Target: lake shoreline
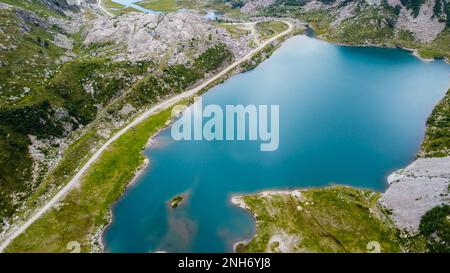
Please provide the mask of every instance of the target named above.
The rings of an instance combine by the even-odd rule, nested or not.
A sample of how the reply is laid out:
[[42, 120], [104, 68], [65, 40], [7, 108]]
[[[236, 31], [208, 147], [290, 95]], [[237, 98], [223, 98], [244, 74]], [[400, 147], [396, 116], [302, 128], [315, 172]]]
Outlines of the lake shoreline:
[[[254, 192], [254, 193], [242, 195], [234, 195], [230, 197], [230, 202], [234, 205], [246, 211], [256, 223], [257, 221], [256, 216], [254, 213], [247, 205], [243, 199], [244, 196], [249, 195], [268, 196], [281, 194], [288, 195], [297, 191], [301, 192], [313, 188], [326, 188], [330, 186], [325, 186], [321, 187], [311, 187], [299, 188], [291, 190], [279, 190], [275, 189], [271, 190], [263, 190]], [[409, 52], [418, 59], [425, 62], [431, 62], [441, 60], [445, 61], [449, 65], [450, 61], [448, 58], [425, 58], [420, 55], [418, 49], [409, 48], [398, 46], [393, 46], [377, 44], [348, 44], [329, 40], [321, 36], [314, 36], [313, 38], [339, 46], [348, 47], [375, 48], [398, 49]], [[418, 157], [422, 150], [422, 144], [414, 160], [408, 163], [406, 167], [401, 169], [395, 170], [388, 175], [385, 180], [387, 187], [382, 191], [374, 191], [380, 193], [383, 195], [391, 189], [393, 182], [391, 181], [394, 176], [398, 181], [399, 177], [399, 173], [415, 164], [421, 157]], [[256, 234], [250, 238], [233, 243], [233, 250], [236, 252], [237, 245], [244, 244], [248, 244], [253, 239]], [[433, 110], [443, 100], [445, 99], [445, 92], [444, 97], [434, 105]], [[409, 231], [412, 236], [418, 230], [410, 229]], [[355, 189], [360, 189], [365, 190], [365, 188], [349, 186], [348, 187]], [[342, 186], [347, 187], [348, 186], [344, 185]]]
[[[420, 234], [419, 227], [421, 217], [428, 211], [435, 207], [449, 202], [445, 199], [449, 194], [447, 190], [450, 186], [450, 173], [445, 169], [450, 163], [450, 157], [443, 157], [441, 158], [419, 158], [411, 163], [406, 168], [397, 170], [388, 176], [389, 187], [383, 192], [362, 189], [357, 187], [336, 185], [332, 186], [304, 188], [300, 188], [291, 190], [265, 190], [243, 195], [235, 195], [230, 198], [232, 204], [242, 209], [250, 215], [255, 223], [262, 222], [258, 219], [258, 215], [253, 209], [249, 207], [244, 199], [246, 197], [253, 197], [270, 199], [275, 195], [290, 195], [299, 199], [302, 193], [314, 189], [324, 189], [341, 188], [346, 189], [366, 191], [381, 195], [377, 200], [377, 204], [384, 215], [382, 218], [388, 219], [386, 223], [392, 222], [403, 238], [414, 242], [416, 235]], [[237, 248], [240, 245], [246, 246], [258, 235], [258, 227], [256, 223], [256, 231], [254, 235], [250, 238], [233, 243], [233, 251], [239, 252]]]
[[[98, 245], [99, 249], [94, 252], [104, 253], [106, 252], [104, 238], [105, 231], [110, 227], [113, 222], [113, 212], [114, 204], [109, 207], [109, 211], [106, 217], [106, 221], [107, 223], [103, 226], [98, 228], [97, 233], [100, 235], [94, 237], [93, 241], [91, 243], [92, 246]], [[130, 181], [126, 186], [125, 190], [119, 199], [113, 203], [117, 203], [126, 193], [139, 179], [144, 173], [147, 168], [150, 164], [150, 159], [144, 155], [144, 159], [141, 165], [135, 172], [133, 177]]]
[[[144, 167], [138, 169], [135, 173], [133, 177], [130, 181], [125, 191], [118, 200], [114, 201], [113, 205], [110, 208], [110, 215], [108, 215], [108, 224], [104, 226], [99, 228], [100, 237], [98, 244], [101, 248], [99, 252], [105, 252], [105, 243], [104, 239], [105, 233], [108, 228], [113, 222], [112, 212], [115, 204], [120, 201], [120, 199], [127, 195], [126, 193], [130, 186], [134, 184], [138, 181], [142, 174], [146, 170], [149, 165], [144, 163]], [[238, 74], [246, 73], [247, 71], [245, 68], [246, 63], [254, 59], [257, 54], [255, 54], [250, 60], [239, 65], [223, 76], [219, 79], [204, 88], [206, 89], [198, 93], [201, 95], [208, 91], [215, 86]], [[267, 56], [263, 59], [258, 60], [257, 66], [270, 57], [274, 51], [280, 47], [285, 41], [298, 34], [293, 35], [292, 31], [284, 35], [278, 39], [282, 40], [275, 40], [262, 49], [260, 52], [265, 52], [266, 47], [274, 45], [275, 49], [271, 51], [269, 56]], [[144, 147], [144, 149], [149, 149], [153, 146], [155, 142], [155, 138], [159, 136], [160, 132], [170, 127], [175, 120], [172, 118], [166, 121], [164, 126], [151, 136]], [[144, 161], [147, 160], [150, 162], [150, 158], [145, 155], [143, 156], [145, 157]]]
[[[264, 190], [266, 191], [262, 191], [262, 193], [284, 193], [286, 194], [290, 191], [286, 190]], [[148, 143], [151, 144], [146, 147], [147, 148], [151, 147], [155, 137], [157, 137], [159, 132], [150, 138]], [[375, 46], [367, 45], [363, 47], [385, 48], [387, 47], [379, 46]], [[238, 242], [234, 244], [233, 249], [235, 249], [235, 247], [241, 242]], [[171, 125], [169, 124], [164, 128], [160, 130], [162, 130], [167, 128]], [[354, 45], [339, 45], [342, 46], [356, 46]], [[333, 42], [325, 41], [325, 42], [333, 44]], [[233, 201], [233, 196], [231, 202], [235, 205], [236, 205]], [[353, 188], [360, 189], [356, 187], [355, 187], [351, 187]], [[320, 188], [324, 188], [322, 187], [317, 187]], [[121, 195], [124, 196], [125, 194]], [[134, 178], [133, 181], [135, 181]], [[320, 38], [319, 40], [321, 40]], [[416, 57], [418, 57], [417, 55]], [[306, 190], [305, 188], [304, 190]], [[235, 199], [234, 201], [236, 201]], [[208, 89], [209, 91], [209, 88]]]
[[[448, 64], [450, 65], [450, 61], [447, 57], [441, 58], [426, 58], [420, 55], [419, 50], [420, 49], [415, 48], [411, 48], [405, 47], [398, 45], [378, 44], [366, 43], [346, 43], [328, 39], [322, 35], [316, 36], [314, 34], [313, 38], [319, 39], [319, 40], [339, 46], [347, 47], [374, 48], [398, 49], [403, 50], [409, 52], [414, 56], [419, 59], [425, 62], [430, 62], [435, 61], [442, 60]], [[310, 27], [309, 29], [313, 31], [314, 33], [314, 29]]]
[[[418, 49], [409, 48], [398, 46], [393, 46], [377, 44], [349, 44], [327, 40], [326, 38], [319, 36], [314, 36], [313, 38], [329, 43], [339, 46], [348, 47], [375, 48], [398, 49], [409, 52], [415, 57], [420, 60], [424, 62], [432, 62], [442, 60], [449, 64], [450, 64], [450, 60], [447, 58], [425, 58], [420, 55]], [[248, 207], [243, 199], [243, 195], [235, 195], [230, 197], [230, 202], [234, 205], [242, 209], [248, 213], [256, 223], [257, 221], [256, 216], [249, 207]], [[312, 187], [307, 187], [305, 188], [300, 188], [292, 190], [263, 190], [252, 193], [249, 195], [267, 195], [286, 194], [290, 194], [295, 191], [304, 191], [309, 189]], [[380, 191], [381, 194], [387, 193], [393, 183], [389, 179], [405, 169], [398, 169], [389, 174], [386, 178], [386, 182], [387, 186], [384, 191]], [[233, 248], [234, 252], [237, 252], [236, 249], [238, 245], [243, 244], [247, 244], [253, 239], [256, 233], [250, 238], [233, 243]], [[420, 147], [419, 152], [414, 160], [413, 160], [407, 164], [406, 168], [414, 164], [419, 158], [417, 158], [418, 154], [420, 154], [422, 147]], [[364, 188], [348, 186], [351, 188], [358, 189], [362, 189]], [[439, 100], [433, 108], [434, 109], [440, 102]], [[327, 186], [322, 187], [316, 187], [319, 188], [327, 188]], [[442, 100], [446, 97], [444, 92], [444, 97]]]

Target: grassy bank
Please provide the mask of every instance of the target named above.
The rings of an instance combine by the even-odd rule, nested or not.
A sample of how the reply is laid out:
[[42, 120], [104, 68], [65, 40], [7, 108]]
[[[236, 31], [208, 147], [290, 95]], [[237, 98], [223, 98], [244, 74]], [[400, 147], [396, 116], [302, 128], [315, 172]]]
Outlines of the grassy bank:
[[[26, 104], [20, 107], [0, 109], [0, 150], [2, 154], [0, 161], [0, 211], [6, 211], [5, 216], [11, 215], [17, 208], [10, 205], [11, 193], [19, 190], [27, 194], [22, 196], [25, 206], [15, 214], [20, 218], [16, 224], [20, 224], [20, 219], [26, 219], [32, 211], [42, 206], [72, 178], [78, 170], [103, 143], [141, 110], [184, 91], [204, 78], [207, 73], [212, 73], [232, 61], [233, 57], [230, 51], [222, 43], [208, 49], [197, 57], [190, 67], [182, 65], [163, 65], [149, 72], [149, 67], [156, 67], [152, 62], [113, 62], [106, 57], [88, 57], [89, 53], [102, 49], [109, 45], [96, 45], [91, 48], [79, 48], [80, 57], [60, 65], [51, 78], [44, 82], [38, 91], [54, 93], [49, 101], [33, 102], [32, 107]], [[69, 226], [78, 229], [80, 234], [65, 233], [64, 238], [70, 237], [79, 238], [85, 248], [88, 234], [92, 235], [97, 222], [93, 223], [92, 218], [104, 213], [101, 209], [103, 203], [99, 203], [84, 201], [80, 204], [72, 204], [62, 211], [50, 213], [30, 228], [30, 236], [25, 241], [35, 238], [29, 248], [18, 239], [18, 244], [23, 246], [22, 251], [43, 251], [50, 245], [47, 251], [64, 251], [64, 246], [56, 236], [47, 238], [47, 234], [58, 234], [61, 228]], [[46, 174], [47, 169], [42, 169], [40, 179], [33, 189], [23, 188], [29, 184], [17, 183], [17, 179], [27, 181], [31, 175], [32, 160], [28, 154], [29, 139], [21, 135], [28, 133], [39, 136], [46, 137], [51, 133], [59, 135], [63, 124], [45, 120], [45, 125], [33, 126], [47, 116], [46, 112], [53, 111], [51, 105], [65, 108], [73, 118], [75, 129], [79, 126], [78, 121], [83, 126], [80, 130], [74, 131], [68, 140], [68, 146], [58, 164]], [[126, 169], [132, 174], [136, 168], [131, 156], [127, 164], [116, 167]], [[113, 179], [120, 189], [123, 177], [111, 177], [112, 180], [105, 181], [105, 187], [110, 187]], [[159, 120], [152, 118], [156, 127], [148, 129], [149, 135], [141, 136], [146, 139], [157, 126], [164, 124], [167, 119]], [[118, 197], [115, 192], [107, 193], [99, 187], [97, 199], [107, 198], [103, 195]], [[142, 144], [137, 150], [129, 149], [122, 150], [119, 154], [125, 151], [138, 156], [143, 142], [137, 139], [138, 144]], [[78, 192], [77, 196], [69, 195], [67, 203], [82, 197], [87, 192]], [[77, 210], [89, 211], [85, 219], [81, 221], [82, 216]], [[57, 219], [62, 223], [60, 226], [51, 224]], [[74, 216], [73, 220], [64, 217], [66, 213]], [[108, 172], [108, 164], [99, 167]], [[102, 156], [115, 156], [113, 152]], [[91, 88], [93, 92], [87, 92], [86, 88]], [[15, 169], [23, 170], [19, 175]], [[94, 190], [86, 186], [85, 191]], [[127, 175], [124, 170], [121, 175]], [[106, 205], [112, 203], [106, 200]], [[72, 75], [68, 79], [65, 75]]]
[[82, 252], [91, 252], [92, 236], [97, 229], [105, 225], [108, 221], [108, 215], [110, 207], [121, 195], [143, 161], [144, 156], [140, 153], [150, 137], [163, 127], [171, 116], [171, 109], [167, 109], [151, 117], [123, 135], [108, 148], [91, 168], [84, 174], [79, 188], [72, 191], [55, 207], [32, 225], [9, 245], [6, 252], [68, 252], [67, 244], [72, 241], [80, 243]]
[[288, 27], [284, 22], [278, 21], [265, 21], [263, 22], [258, 22], [256, 25], [256, 29], [258, 34], [258, 38], [263, 41], [268, 39], [276, 35], [277, 34], [282, 32], [288, 29]]
[[258, 194], [241, 197], [252, 214], [256, 216], [256, 236], [246, 244], [241, 243], [237, 247], [237, 252], [366, 252], [373, 251], [371, 245], [380, 246], [380, 252], [401, 252], [401, 240], [397, 231], [385, 215], [385, 211], [377, 205], [377, 201], [380, 196], [379, 193], [345, 187], [337, 186], [336, 187], [313, 189], [297, 191], [293, 194], [284, 193]]
[[425, 157], [442, 157], [450, 155], [450, 88], [444, 97], [438, 104], [434, 109], [427, 121], [427, 127], [424, 142], [423, 140], [420, 156]]
[[156, 10], [154, 11], [168, 12], [175, 11], [183, 7], [187, 4], [190, 4], [190, 1], [186, 1], [166, 0], [144, 0], [142, 1], [136, 3], [136, 4], [143, 7], [147, 9]]
[[247, 36], [250, 32], [247, 28], [242, 26], [243, 25], [237, 25], [222, 23], [218, 23], [218, 26], [227, 30], [230, 35], [235, 38], [239, 38]]
[[[111, 145], [85, 174], [80, 182], [81, 187], [69, 193], [60, 204], [43, 216], [12, 242], [6, 252], [67, 252], [66, 245], [72, 241], [79, 242], [84, 253], [93, 249], [92, 238], [98, 229], [107, 223], [109, 208], [121, 195], [137, 169], [141, 166], [143, 158], [141, 151], [150, 137], [163, 127], [170, 118], [171, 108], [151, 117], [128, 132]], [[170, 94], [182, 92], [196, 81], [204, 77], [204, 74], [218, 69], [232, 59], [230, 53], [222, 44], [207, 50], [196, 59], [191, 69], [181, 66], [174, 66], [165, 68], [163, 76], [156, 79], [153, 74], [143, 79], [131, 88], [123, 98], [137, 107], [154, 102], [156, 94]], [[91, 135], [89, 132], [67, 149], [65, 158], [52, 174], [54, 178], [56, 173], [61, 175], [59, 180], [64, 181], [72, 177], [77, 167], [82, 165], [91, 152], [92, 145], [99, 146], [94, 143], [102, 142], [93, 130]], [[34, 200], [50, 187], [50, 183], [44, 185]], [[191, 102], [187, 100], [181, 104], [188, 104]]]
[[[82, 252], [87, 252], [97, 247], [93, 238], [108, 221], [109, 208], [121, 195], [137, 169], [141, 166], [143, 157], [140, 153], [150, 136], [164, 126], [170, 117], [170, 109], [155, 115], [128, 132], [110, 146], [84, 175], [79, 188], [72, 191], [54, 208], [33, 224], [10, 244], [6, 250], [8, 252], [68, 252], [67, 243], [74, 241], [80, 243]], [[154, 77], [153, 73], [142, 79], [131, 88], [117, 103], [128, 102], [139, 108], [144, 104], [149, 105], [156, 101], [155, 94], [171, 95], [181, 92], [203, 77], [205, 73], [216, 71], [231, 60], [230, 52], [220, 44], [207, 50], [196, 59], [190, 69], [183, 66], [170, 66], [163, 69], [163, 76], [158, 78]], [[52, 174], [52, 178], [57, 174], [64, 178], [60, 181], [65, 181], [72, 177], [78, 166], [82, 165], [92, 152], [94, 147], [98, 147], [104, 140], [99, 138], [96, 132], [89, 129], [87, 133], [67, 149], [64, 158]], [[237, 69], [204, 88], [200, 93], [205, 91], [241, 69]], [[103, 112], [117, 112], [116, 106], [112, 105], [107, 107]], [[46, 184], [42, 189], [46, 191], [50, 185]], [[184, 101], [183, 104], [189, 104], [191, 101]], [[92, 124], [94, 130], [97, 121]], [[42, 196], [42, 191], [35, 198]]]

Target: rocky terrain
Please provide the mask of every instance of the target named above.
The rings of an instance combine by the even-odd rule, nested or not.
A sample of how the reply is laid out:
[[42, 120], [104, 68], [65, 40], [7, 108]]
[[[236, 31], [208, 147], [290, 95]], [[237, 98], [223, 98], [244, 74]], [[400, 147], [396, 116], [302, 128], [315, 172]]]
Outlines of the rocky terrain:
[[392, 7], [401, 7], [396, 23], [395, 28], [411, 32], [418, 41], [426, 43], [433, 41], [443, 30], [446, 26], [447, 17], [448, 15], [439, 10], [439, 12], [435, 12], [434, 9], [436, 5], [439, 1], [425, 1], [416, 16], [414, 15], [412, 10], [403, 6], [400, 0], [388, 0], [389, 5]]
[[181, 11], [165, 15], [159, 14], [149, 14], [131, 13], [113, 18], [101, 17], [92, 21], [86, 29], [86, 35], [83, 44], [86, 46], [99, 43], [114, 43], [118, 49], [122, 46], [127, 50], [118, 50], [113, 58], [121, 60], [125, 59], [134, 61], [147, 60], [151, 59], [157, 61], [166, 58], [170, 64], [186, 64], [191, 58], [196, 57], [210, 47], [219, 43], [224, 43], [233, 53], [236, 58], [241, 57], [250, 50], [249, 44], [251, 36], [232, 37], [230, 33], [225, 29], [209, 23], [205, 17], [197, 13], [188, 11]]
[[245, 2], [240, 11], [257, 16], [266, 16], [295, 17], [310, 23], [316, 31], [318, 35], [327, 40], [347, 44], [356, 44], [389, 46], [391, 47], [398, 46], [417, 50], [421, 56], [428, 58], [439, 57], [448, 58], [450, 54], [449, 42], [450, 32], [450, 2], [442, 0], [367, 0], [363, 1], [325, 0], [281, 0], [277, 1], [254, 0]]

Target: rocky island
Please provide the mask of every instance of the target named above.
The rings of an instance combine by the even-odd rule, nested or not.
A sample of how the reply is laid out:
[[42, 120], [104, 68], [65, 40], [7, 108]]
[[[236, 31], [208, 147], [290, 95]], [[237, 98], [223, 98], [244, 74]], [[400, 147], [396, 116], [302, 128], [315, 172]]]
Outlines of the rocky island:
[[176, 208], [184, 202], [186, 198], [186, 196], [180, 195], [177, 196], [171, 199], [169, 204], [170, 204], [171, 207], [175, 209]]

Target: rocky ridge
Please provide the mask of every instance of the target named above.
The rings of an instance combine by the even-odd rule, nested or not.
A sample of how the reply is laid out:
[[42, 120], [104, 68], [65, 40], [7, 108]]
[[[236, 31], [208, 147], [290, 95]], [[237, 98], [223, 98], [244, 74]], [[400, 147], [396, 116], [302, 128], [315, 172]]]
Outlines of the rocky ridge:
[[232, 37], [226, 29], [219, 27], [211, 22], [203, 16], [194, 12], [184, 10], [166, 15], [160, 14], [152, 14], [130, 13], [112, 18], [102, 17], [92, 21], [86, 29], [84, 44], [86, 46], [97, 43], [113, 43], [118, 47], [123, 45], [126, 49], [118, 52], [115, 56], [116, 59], [127, 59], [133, 61], [147, 59], [160, 60], [164, 57], [168, 58], [170, 64], [185, 64], [191, 58], [197, 56], [210, 47], [218, 43], [224, 43], [232, 52], [236, 59], [246, 54], [250, 48], [249, 44], [252, 38], [250, 35], [242, 36], [238, 38]]

